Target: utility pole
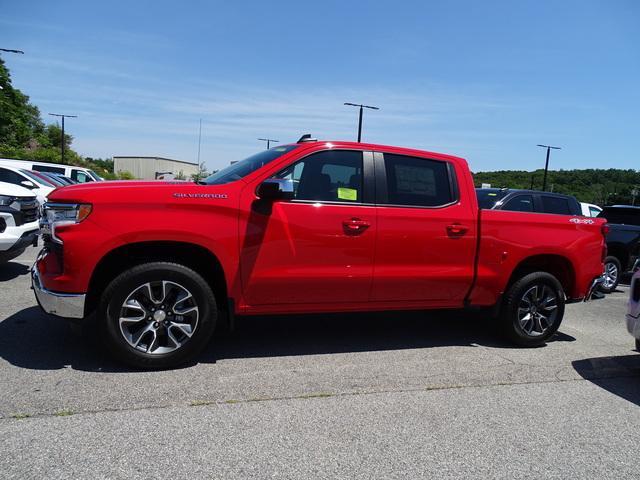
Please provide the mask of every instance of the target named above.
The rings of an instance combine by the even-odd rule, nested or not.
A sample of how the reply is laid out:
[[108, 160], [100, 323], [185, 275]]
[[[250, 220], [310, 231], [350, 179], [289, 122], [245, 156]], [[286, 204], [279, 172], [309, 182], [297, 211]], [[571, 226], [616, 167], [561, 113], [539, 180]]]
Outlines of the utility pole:
[[346, 106], [350, 106], [359, 107], [359, 112], [358, 131], [357, 142], [360, 143], [361, 141], [362, 124], [363, 116], [363, 108], [366, 108], [374, 110], [379, 110], [379, 107], [371, 106], [360, 104], [356, 104], [348, 102], [345, 102], [344, 105]]
[[49, 115], [62, 118], [62, 122], [61, 143], [61, 163], [65, 164], [64, 163], [65, 147], [65, 118], [77, 118], [77, 116], [75, 115], [58, 114], [54, 113], [49, 113]]
[[266, 143], [266, 145], [267, 151], [270, 147], [270, 143], [272, 142], [279, 143], [279, 140], [272, 139], [268, 138], [258, 138], [258, 140], [267, 142]]
[[561, 149], [561, 147], [546, 145], [539, 144], [536, 146], [540, 147], [545, 148], [547, 149], [546, 154], [546, 158], [544, 174], [543, 181], [542, 191], [546, 191], [547, 176], [549, 163], [550, 151], [552, 149]]

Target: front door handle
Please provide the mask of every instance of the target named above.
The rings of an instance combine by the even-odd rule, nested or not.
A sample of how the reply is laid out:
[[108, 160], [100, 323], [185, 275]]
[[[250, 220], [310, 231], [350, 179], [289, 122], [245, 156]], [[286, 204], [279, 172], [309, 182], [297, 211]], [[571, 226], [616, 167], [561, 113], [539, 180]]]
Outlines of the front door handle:
[[346, 233], [351, 235], [356, 234], [360, 234], [366, 230], [370, 225], [370, 223], [364, 220], [355, 217], [348, 220], [343, 220], [343, 227]]
[[446, 227], [447, 231], [447, 233], [451, 236], [460, 236], [466, 234], [469, 229], [470, 228], [466, 226], [458, 223], [455, 223], [451, 224]]

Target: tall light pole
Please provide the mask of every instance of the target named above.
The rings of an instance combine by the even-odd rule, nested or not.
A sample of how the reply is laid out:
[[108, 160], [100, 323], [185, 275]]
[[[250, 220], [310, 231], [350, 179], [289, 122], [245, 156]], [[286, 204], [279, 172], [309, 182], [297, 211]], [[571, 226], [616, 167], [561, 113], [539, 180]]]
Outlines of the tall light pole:
[[263, 141], [265, 141], [267, 145], [267, 151], [270, 147], [270, 143], [272, 142], [279, 143], [279, 140], [272, 139], [268, 138], [258, 138], [258, 140]]
[[544, 174], [543, 181], [542, 191], [546, 191], [547, 176], [549, 163], [550, 151], [552, 149], [561, 149], [561, 147], [546, 145], [539, 144], [536, 146], [540, 147], [545, 148], [547, 149], [546, 154], [546, 158]]
[[374, 110], [379, 110], [379, 107], [372, 106], [360, 104], [356, 104], [348, 102], [345, 102], [344, 105], [349, 106], [359, 107], [359, 112], [358, 133], [357, 142], [360, 143], [361, 141], [362, 124], [363, 114], [363, 108], [366, 108]]
[[77, 116], [75, 115], [58, 114], [54, 113], [49, 113], [49, 115], [62, 118], [62, 122], [61, 145], [61, 163], [65, 164], [64, 163], [65, 145], [65, 138], [64, 134], [65, 128], [65, 118], [77, 118]]

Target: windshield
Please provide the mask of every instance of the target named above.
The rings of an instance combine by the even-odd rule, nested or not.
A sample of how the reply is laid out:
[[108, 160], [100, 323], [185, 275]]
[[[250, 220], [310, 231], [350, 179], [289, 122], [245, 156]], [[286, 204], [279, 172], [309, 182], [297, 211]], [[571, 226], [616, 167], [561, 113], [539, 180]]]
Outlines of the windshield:
[[509, 193], [508, 190], [494, 189], [476, 189], [477, 198], [478, 200], [479, 208], [484, 209], [492, 209], [498, 201], [505, 197]]
[[234, 163], [204, 179], [202, 182], [209, 185], [218, 185], [232, 182], [242, 178], [287, 153], [300, 146], [295, 144], [293, 145], [281, 146], [272, 148], [258, 153], [238, 162]]
[[41, 178], [27, 170], [21, 169], [20, 168], [20, 172], [27, 176], [32, 180], [38, 184], [41, 185], [48, 187], [54, 187], [55, 189], [56, 185], [51, 182], [50, 182]]

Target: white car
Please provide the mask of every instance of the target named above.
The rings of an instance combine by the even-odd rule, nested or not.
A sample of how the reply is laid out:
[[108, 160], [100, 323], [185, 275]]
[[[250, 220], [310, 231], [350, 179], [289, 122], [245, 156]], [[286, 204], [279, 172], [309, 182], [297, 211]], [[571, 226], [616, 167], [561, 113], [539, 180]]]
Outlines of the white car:
[[588, 203], [582, 202], [580, 202], [581, 209], [582, 213], [583, 216], [592, 217], [597, 217], [598, 215], [602, 210], [602, 208], [596, 205]]
[[32, 191], [26, 188], [0, 181], [0, 265], [22, 254], [28, 245], [36, 245], [39, 231], [39, 223], [38, 219], [39, 205], [35, 195]]
[[640, 351], [640, 270], [635, 272], [632, 278], [630, 288], [630, 297], [626, 317], [627, 331], [635, 338], [636, 350]]
[[76, 182], [80, 183], [96, 181], [102, 181], [104, 180], [91, 170], [86, 168], [70, 165], [42, 162], [27, 160], [23, 160], [0, 158], [0, 166], [8, 166], [18, 168], [62, 175], [72, 179]]
[[36, 196], [40, 204], [45, 204], [47, 196], [56, 188], [46, 182], [31, 174], [26, 170], [22, 168], [5, 165], [0, 164], [0, 182], [10, 183], [31, 190]]

